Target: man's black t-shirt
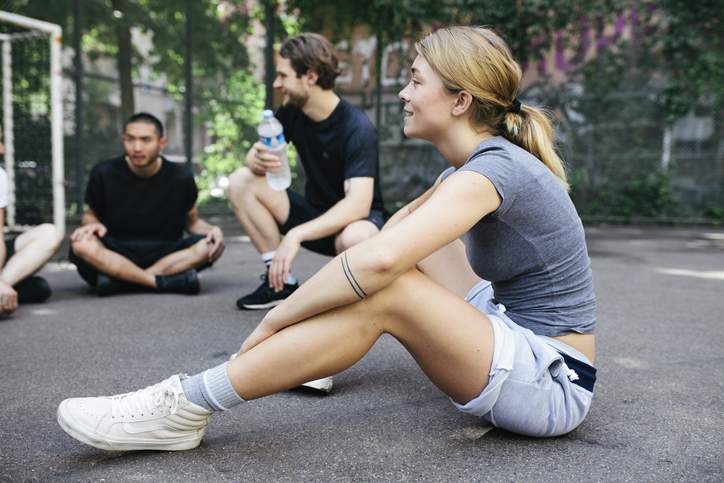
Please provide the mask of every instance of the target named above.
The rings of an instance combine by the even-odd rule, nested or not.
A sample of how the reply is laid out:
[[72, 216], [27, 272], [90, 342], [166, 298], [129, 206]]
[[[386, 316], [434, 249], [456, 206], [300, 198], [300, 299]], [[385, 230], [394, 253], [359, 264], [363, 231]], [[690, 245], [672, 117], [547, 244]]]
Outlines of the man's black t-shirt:
[[162, 158], [162, 168], [153, 176], [146, 178], [139, 177], [130, 170], [124, 156], [97, 163], [91, 171], [86, 191], [85, 201], [99, 219], [108, 228], [108, 234], [116, 238], [130, 240], [162, 240], [175, 241], [181, 238], [186, 227], [187, 213], [194, 207], [197, 197], [197, 190], [192, 173], [186, 165], [171, 162]]
[[295, 145], [306, 174], [305, 198], [312, 206], [325, 211], [344, 198], [344, 180], [355, 177], [374, 177], [374, 194], [371, 209], [384, 210], [379, 180], [379, 169], [376, 132], [372, 124], [364, 113], [342, 98], [329, 117], [320, 122], [314, 122], [299, 109], [290, 105], [283, 106], [277, 111], [276, 116], [283, 126], [286, 139]]

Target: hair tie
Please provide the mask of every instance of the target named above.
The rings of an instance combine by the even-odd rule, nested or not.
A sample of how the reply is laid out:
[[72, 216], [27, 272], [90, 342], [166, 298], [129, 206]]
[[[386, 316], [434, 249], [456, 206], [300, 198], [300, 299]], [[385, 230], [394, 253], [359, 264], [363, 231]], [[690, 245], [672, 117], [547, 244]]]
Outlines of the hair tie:
[[521, 109], [521, 105], [520, 101], [516, 98], [515, 97], [511, 105], [508, 110], [510, 112], [515, 114], [519, 114]]

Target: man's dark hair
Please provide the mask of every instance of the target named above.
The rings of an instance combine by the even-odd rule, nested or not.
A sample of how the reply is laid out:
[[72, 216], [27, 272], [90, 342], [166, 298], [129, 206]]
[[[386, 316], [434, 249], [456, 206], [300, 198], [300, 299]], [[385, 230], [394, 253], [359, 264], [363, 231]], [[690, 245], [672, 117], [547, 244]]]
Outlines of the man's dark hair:
[[280, 49], [280, 56], [289, 60], [298, 77], [307, 73], [310, 69], [318, 74], [317, 85], [323, 89], [332, 89], [336, 78], [340, 73], [338, 66], [338, 60], [330, 43], [326, 38], [318, 34], [310, 33], [304, 33], [285, 40]]
[[124, 124], [124, 133], [126, 128], [129, 124], [141, 122], [150, 124], [154, 125], [160, 139], [164, 137], [164, 130], [163, 125], [159, 119], [155, 116], [149, 113], [144, 112], [140, 112], [132, 115]]

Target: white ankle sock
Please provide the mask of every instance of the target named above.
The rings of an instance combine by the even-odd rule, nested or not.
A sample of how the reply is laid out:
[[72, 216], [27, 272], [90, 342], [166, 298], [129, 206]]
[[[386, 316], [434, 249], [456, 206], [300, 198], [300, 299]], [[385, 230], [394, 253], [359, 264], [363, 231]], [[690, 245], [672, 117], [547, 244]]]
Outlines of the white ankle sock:
[[271, 264], [276, 251], [272, 251], [266, 252], [261, 254], [261, 257], [262, 261], [267, 269], [268, 269]]

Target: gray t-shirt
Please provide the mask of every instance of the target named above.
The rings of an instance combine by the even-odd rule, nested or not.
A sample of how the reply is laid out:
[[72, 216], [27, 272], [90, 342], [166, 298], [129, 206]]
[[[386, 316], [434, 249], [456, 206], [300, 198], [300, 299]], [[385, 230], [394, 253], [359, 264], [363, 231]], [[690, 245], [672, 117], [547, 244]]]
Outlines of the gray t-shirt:
[[[595, 329], [595, 302], [590, 265], [582, 223], [570, 198], [555, 176], [542, 162], [527, 151], [501, 137], [485, 139], [476, 147], [468, 160], [458, 171], [474, 171], [490, 180], [501, 197], [501, 204], [496, 211], [484, 217], [464, 235], [468, 259], [476, 274], [492, 282], [495, 300], [506, 307], [506, 315], [515, 322], [539, 335], [556, 336], [569, 332], [590, 333]], [[449, 167], [442, 175], [443, 181], [456, 170]]]

